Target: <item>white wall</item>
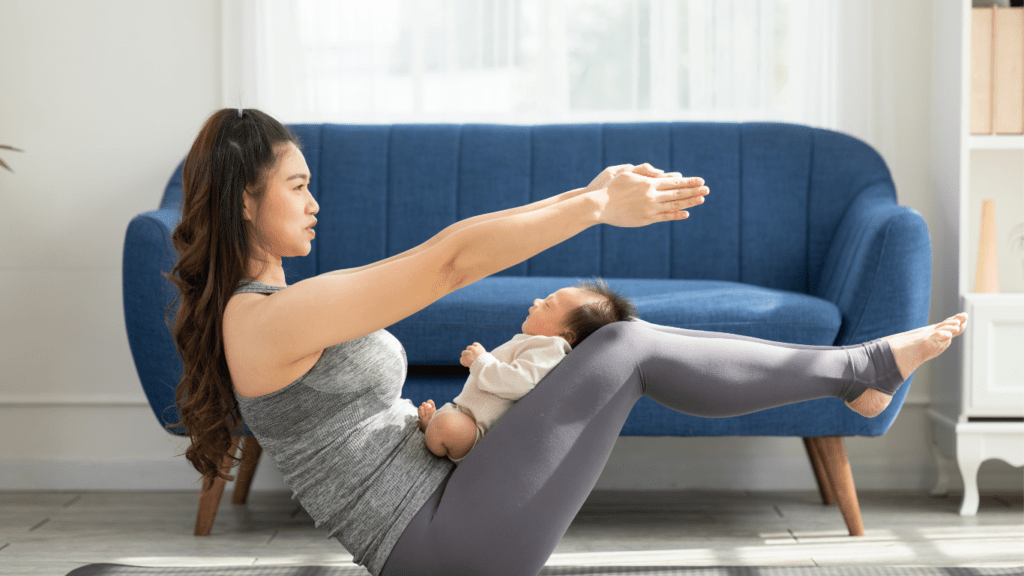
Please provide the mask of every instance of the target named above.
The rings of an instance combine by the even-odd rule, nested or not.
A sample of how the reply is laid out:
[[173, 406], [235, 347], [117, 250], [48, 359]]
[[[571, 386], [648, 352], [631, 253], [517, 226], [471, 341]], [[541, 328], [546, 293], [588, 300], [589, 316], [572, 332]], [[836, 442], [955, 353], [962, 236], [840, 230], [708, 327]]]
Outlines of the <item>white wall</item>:
[[[146, 403], [128, 348], [121, 297], [121, 259], [124, 234], [131, 217], [156, 207], [171, 170], [184, 155], [207, 115], [221, 104], [221, 3], [205, 0], [153, 3], [120, 0], [84, 3], [72, 0], [0, 0], [0, 55], [0, 142], [25, 148], [25, 154], [0, 152], [17, 173], [0, 173], [0, 412], [0, 489], [196, 489], [197, 476], [182, 455], [187, 443], [164, 432]], [[856, 87], [863, 95], [854, 112], [870, 112], [852, 131], [881, 151], [894, 175], [901, 203], [915, 208], [931, 223], [929, 171], [932, 19], [928, 0], [874, 0], [869, 19], [871, 78]], [[598, 488], [668, 489], [686, 487], [759, 490], [816, 488], [802, 442], [795, 438], [623, 438], [619, 441]], [[926, 489], [936, 477], [926, 410], [931, 400], [928, 365], [917, 372], [908, 400], [892, 429], [880, 438], [847, 438], [848, 452], [858, 489]], [[1020, 489], [1020, 472], [995, 460], [984, 465], [978, 480], [982, 489]], [[282, 479], [264, 457], [253, 489], [284, 489]], [[955, 260], [956, 254], [934, 253], [934, 259]]]
[[[24, 149], [24, 153], [0, 152], [16, 173], [0, 170], [0, 439], [0, 488], [143, 487], [147, 470], [182, 469], [181, 442], [161, 430], [146, 403], [130, 354], [124, 321], [121, 291], [121, 253], [128, 222], [138, 213], [156, 208], [171, 171], [187, 152], [204, 119], [220, 102], [220, 3], [202, 0], [168, 2], [45, 0], [0, 0], [0, 142]], [[178, 472], [179, 486], [188, 486], [192, 475]]]

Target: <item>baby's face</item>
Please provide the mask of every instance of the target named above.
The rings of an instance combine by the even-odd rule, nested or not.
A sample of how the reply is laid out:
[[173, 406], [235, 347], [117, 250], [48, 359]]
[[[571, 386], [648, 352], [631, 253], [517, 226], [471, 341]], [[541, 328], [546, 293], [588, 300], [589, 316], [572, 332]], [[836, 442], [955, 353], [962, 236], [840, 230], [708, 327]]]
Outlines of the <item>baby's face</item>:
[[560, 336], [563, 332], [567, 315], [571, 310], [595, 300], [599, 300], [600, 296], [581, 288], [573, 287], [566, 287], [555, 292], [544, 299], [535, 299], [534, 304], [529, 311], [529, 315], [522, 326], [522, 333], [531, 335]]

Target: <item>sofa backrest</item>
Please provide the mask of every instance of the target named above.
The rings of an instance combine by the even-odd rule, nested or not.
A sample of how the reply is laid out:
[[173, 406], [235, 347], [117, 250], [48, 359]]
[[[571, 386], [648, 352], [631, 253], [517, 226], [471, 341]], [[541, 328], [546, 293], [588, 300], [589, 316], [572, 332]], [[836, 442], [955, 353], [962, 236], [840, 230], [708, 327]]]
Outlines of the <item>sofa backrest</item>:
[[[892, 182], [884, 160], [867, 144], [841, 133], [794, 124], [680, 122], [520, 126], [510, 125], [363, 125], [311, 124], [293, 125], [313, 177], [311, 189], [319, 204], [317, 236], [309, 257], [284, 260], [289, 284], [330, 270], [360, 266], [404, 251], [423, 242], [452, 223], [476, 215], [519, 206], [585, 185], [607, 165], [648, 162], [661, 169], [702, 177], [711, 190], [706, 203], [692, 209], [690, 219], [638, 228], [594, 227], [497, 275], [727, 280], [810, 294], [820, 278], [822, 264], [842, 215], [858, 192], [880, 182]], [[180, 166], [169, 183], [161, 207], [181, 205]]]

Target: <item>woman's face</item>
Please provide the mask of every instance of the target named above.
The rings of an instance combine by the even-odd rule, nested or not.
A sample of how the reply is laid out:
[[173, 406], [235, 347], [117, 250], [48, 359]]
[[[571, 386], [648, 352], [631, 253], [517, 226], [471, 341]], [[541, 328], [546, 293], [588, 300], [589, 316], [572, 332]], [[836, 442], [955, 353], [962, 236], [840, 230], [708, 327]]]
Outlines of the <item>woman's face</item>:
[[[314, 216], [320, 207], [308, 189], [310, 174], [303, 153], [291, 142], [278, 146], [278, 162], [268, 175], [266, 192], [256, 225], [262, 232], [269, 245], [269, 254], [263, 253], [258, 246], [254, 246], [256, 258], [280, 265], [282, 257], [307, 256], [311, 250], [311, 241], [316, 236], [312, 226], [317, 222]], [[245, 218], [251, 222], [255, 219], [255, 201], [246, 193], [243, 198]]]

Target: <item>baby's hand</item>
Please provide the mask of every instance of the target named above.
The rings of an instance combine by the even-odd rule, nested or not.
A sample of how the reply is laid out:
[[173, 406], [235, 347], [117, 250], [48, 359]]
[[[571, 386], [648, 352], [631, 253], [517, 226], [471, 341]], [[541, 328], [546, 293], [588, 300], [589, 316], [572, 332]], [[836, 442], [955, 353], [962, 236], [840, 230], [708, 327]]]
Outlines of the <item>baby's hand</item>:
[[487, 350], [478, 343], [476, 342], [466, 348], [462, 353], [460, 361], [461, 365], [466, 367], [470, 367], [477, 357], [487, 352]]

